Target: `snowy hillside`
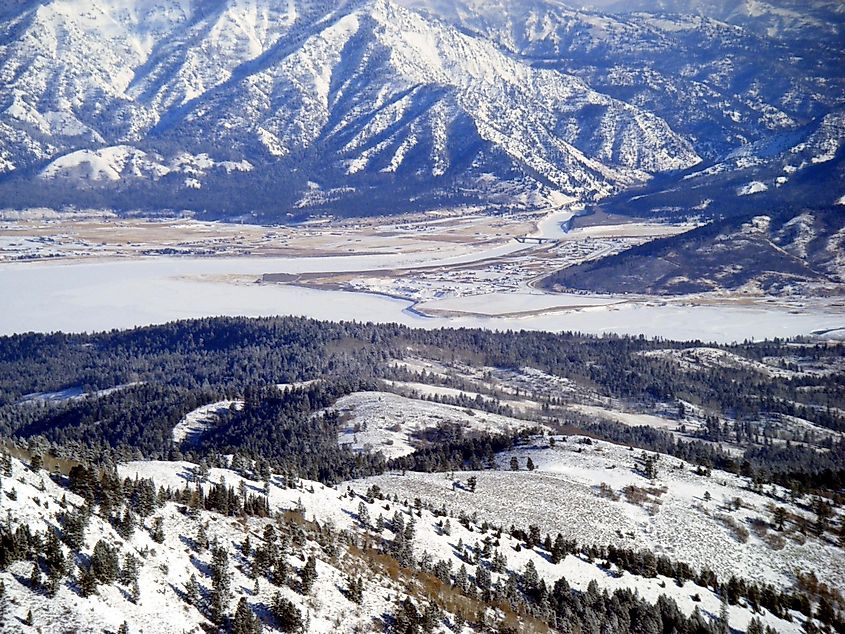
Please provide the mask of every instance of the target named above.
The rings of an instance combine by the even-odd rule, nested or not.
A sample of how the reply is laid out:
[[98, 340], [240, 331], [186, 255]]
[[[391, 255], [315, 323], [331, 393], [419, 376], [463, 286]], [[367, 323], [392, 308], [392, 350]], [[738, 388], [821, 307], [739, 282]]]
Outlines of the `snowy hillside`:
[[[7, 518], [0, 535], [4, 538], [0, 571], [3, 590], [0, 606], [12, 631], [30, 632], [30, 622], [42, 632], [116, 630], [125, 622], [129, 631], [198, 632], [207, 628], [222, 595], [222, 611], [232, 628], [254, 627], [256, 616], [270, 631], [345, 632], [399, 629], [410, 609], [400, 602], [410, 596], [426, 632], [478, 632], [482, 622], [517, 625], [513, 631], [551, 631], [517, 604], [484, 609], [484, 597], [498, 591], [532, 593], [535, 586], [594, 601], [597, 593], [629, 589], [648, 603], [670, 600], [705, 629], [725, 615], [733, 629], [745, 632], [753, 618], [784, 632], [799, 632], [805, 617], [791, 609], [778, 618], [762, 607], [752, 611], [744, 599], [722, 609], [717, 593], [690, 580], [678, 582], [659, 573], [631, 572], [632, 563], [605, 563], [560, 537], [542, 546], [527, 525], [510, 535], [506, 523], [518, 518], [510, 514], [488, 519], [475, 503], [491, 499], [482, 473], [477, 494], [459, 485], [466, 498], [462, 509], [443, 510], [436, 499], [441, 486], [432, 482], [415, 500], [385, 497], [371, 481], [333, 488], [280, 476], [257, 481], [225, 468], [208, 470], [183, 462], [134, 462], [119, 466], [120, 479], [87, 480], [77, 471], [70, 479], [76, 489], [90, 481], [98, 503], [85, 512], [84, 499], [47, 475], [12, 459], [0, 486]], [[762, 562], [787, 560], [800, 566], [817, 543], [810, 537], [805, 548], [763, 552]], [[668, 499], [696, 500], [695, 485], [680, 486], [671, 475]], [[695, 531], [701, 510], [681, 511], [682, 504], [659, 512], [675, 515]], [[240, 513], [220, 507], [220, 482], [230, 489], [229, 503], [251, 502]], [[500, 473], [531, 487], [543, 481], [539, 471], [531, 474]], [[561, 470], [566, 462], [549, 462], [533, 451], [541, 470]], [[415, 478], [383, 477], [378, 484], [395, 490], [394, 482], [422, 482]], [[114, 490], [119, 506], [106, 509], [100, 495]], [[820, 572], [822, 580], [838, 581], [842, 571], [837, 567]], [[713, 488], [738, 485], [715, 473]], [[120, 508], [120, 495], [128, 495], [135, 513]], [[586, 457], [573, 457], [572, 469], [584, 469]], [[11, 551], [6, 546], [28, 540], [31, 546]], [[32, 559], [46, 544], [47, 555], [38, 558], [34, 574]], [[289, 601], [286, 613], [278, 609], [279, 598]], [[72, 528], [81, 517], [81, 538]], [[611, 534], [592, 538], [619, 541]], [[299, 618], [297, 625], [289, 620], [291, 611]], [[53, 574], [59, 564], [66, 574]]]
[[[625, 251], [597, 261], [564, 269], [543, 281], [550, 288], [587, 288], [601, 292], [647, 292], [667, 295], [694, 292], [740, 291], [749, 295], [797, 296], [839, 294], [845, 270], [842, 248], [845, 237], [845, 220], [840, 212], [833, 207], [815, 211], [791, 211], [775, 214], [750, 214], [715, 222], [702, 228]], [[747, 197], [763, 196], [763, 193], [748, 193]]]

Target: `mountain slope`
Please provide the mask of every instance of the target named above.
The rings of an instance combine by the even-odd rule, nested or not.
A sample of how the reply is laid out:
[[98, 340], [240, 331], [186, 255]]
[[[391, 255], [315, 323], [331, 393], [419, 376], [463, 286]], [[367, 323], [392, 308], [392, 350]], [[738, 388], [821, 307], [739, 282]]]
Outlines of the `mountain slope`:
[[558, 290], [566, 288], [587, 289], [602, 292], [642, 292], [667, 295], [727, 290], [776, 295], [827, 293], [840, 293], [845, 274], [845, 218], [838, 209], [736, 217], [716, 222], [680, 235], [655, 241], [600, 260], [564, 269], [545, 279], [543, 283], [547, 288]]
[[[382, 195], [429, 206], [439, 200], [477, 199], [526, 204], [564, 197], [597, 198], [648, 179], [650, 174], [689, 167], [700, 160], [689, 143], [657, 116], [592, 90], [583, 80], [561, 72], [535, 68], [497, 49], [493, 44], [383, 0], [289, 3], [282, 7], [266, 0], [230, 0], [209, 5], [180, 2], [153, 3], [98, 0], [83, 10], [72, 1], [31, 4], [1, 25], [6, 46], [0, 47], [1, 109], [0, 166], [12, 179], [3, 194], [14, 204], [32, 198], [67, 197], [96, 202], [174, 198], [196, 207], [245, 186], [265, 193], [266, 201], [256, 195], [255, 206], [292, 204], [312, 208], [328, 204], [355, 207], [365, 198], [372, 204]], [[63, 156], [83, 149], [112, 155], [120, 145], [130, 154], [142, 152], [164, 167], [183, 154], [208, 155], [213, 162], [248, 163], [258, 168], [250, 175], [217, 172], [210, 178], [187, 177], [181, 169], [115, 170], [112, 178], [79, 178], [92, 170], [79, 165], [92, 162], [89, 155]]]
[[[834, 37], [828, 41], [829, 23], [807, 17], [807, 29], [815, 34], [809, 42], [798, 39], [786, 43], [767, 32], [760, 33], [741, 22], [729, 23], [727, 11], [705, 10], [695, 2], [643, 3], [635, 13], [628, 2], [608, 6], [605, 12], [572, 8], [579, 3], [563, 3], [552, 0], [456, 0], [399, 0], [406, 5], [483, 36], [532, 65], [576, 74], [598, 90], [660, 115], [691, 141], [700, 155], [712, 160], [742, 144], [766, 138], [770, 133], [799, 126], [842, 102], [845, 91], [841, 46]], [[825, 2], [814, 2], [799, 14], [808, 16]], [[740, 3], [718, 3], [730, 7]]]

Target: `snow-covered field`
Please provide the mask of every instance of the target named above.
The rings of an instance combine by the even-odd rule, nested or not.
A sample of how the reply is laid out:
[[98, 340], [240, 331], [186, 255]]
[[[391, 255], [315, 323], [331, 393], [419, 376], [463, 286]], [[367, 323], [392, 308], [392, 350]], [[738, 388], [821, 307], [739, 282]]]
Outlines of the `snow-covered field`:
[[[347, 494], [347, 483], [334, 488], [303, 480], [293, 489], [283, 488], [277, 475], [270, 478], [267, 498], [272, 511], [305, 508], [305, 518], [336, 529], [362, 533], [357, 511], [362, 502], [371, 516], [370, 535], [380, 514], [388, 521], [396, 509], [410, 519], [414, 496], [452, 509], [448, 535], [438, 528], [439, 519], [424, 507], [415, 513], [414, 556], [450, 561], [453, 571], [465, 564], [471, 579], [476, 567], [460, 555], [458, 543], [473, 547], [484, 537], [483, 520], [499, 525], [536, 523], [545, 531], [559, 531], [582, 540], [628, 546], [673, 545], [655, 549], [696, 565], [708, 565], [720, 574], [738, 574], [780, 582], [787, 580], [792, 567], [815, 570], [821, 579], [838, 585], [844, 578], [841, 552], [810, 538], [801, 546], [789, 539], [782, 550], [772, 550], [753, 534], [748, 544], [737, 544], [712, 517], [723, 496], [742, 496], [744, 508], [729, 513], [739, 520], [760, 515], [765, 499], [738, 488], [739, 480], [718, 472], [707, 480], [677, 469], [665, 459], [660, 464], [659, 486], [667, 488], [655, 516], [625, 501], [610, 501], [595, 494], [599, 478], [615, 490], [628, 483], [645, 484], [630, 469], [632, 457], [627, 450], [602, 443], [586, 446], [578, 453], [571, 441], [550, 451], [540, 444], [514, 452], [522, 465], [529, 454], [539, 467], [533, 472], [479, 471], [477, 493], [452, 487], [456, 477], [462, 481], [471, 473], [387, 476], [349, 483], [359, 495], [374, 483], [390, 494], [399, 493], [399, 501], [368, 501]], [[9, 596], [12, 631], [30, 631], [21, 624], [29, 608], [43, 632], [116, 630], [125, 619], [133, 632], [198, 632], [203, 617], [183, 601], [184, 586], [193, 573], [206, 588], [210, 552], [198, 553], [191, 546], [201, 523], [229, 552], [233, 608], [241, 595], [261, 613], [277, 589], [262, 579], [257, 592], [240, 555], [240, 545], [248, 533], [256, 545], [267, 520], [230, 518], [203, 511], [195, 519], [170, 502], [154, 514], [163, 520], [164, 542], [159, 545], [141, 528], [126, 541], [96, 515], [92, 517], [83, 551], [89, 554], [99, 538], [141, 559], [140, 598], [136, 604], [120, 586], [101, 586], [98, 594], [83, 599], [70, 585], [62, 585], [54, 599], [30, 590], [27, 580], [31, 564], [20, 562], [0, 574]], [[366, 632], [391, 609], [403, 590], [400, 585], [372, 572], [365, 579], [364, 603], [358, 607], [343, 595], [349, 556], [327, 557], [310, 541], [304, 549], [317, 554], [318, 583], [307, 598], [284, 586], [280, 591], [309, 616], [308, 632]], [[548, 585], [563, 576], [575, 588], [584, 591], [592, 580], [604, 589], [632, 588], [649, 602], [666, 593], [688, 614], [697, 607], [712, 618], [719, 614], [719, 596], [688, 581], [681, 587], [666, 577], [642, 578], [571, 554], [557, 565], [538, 549], [523, 548], [505, 532], [498, 543], [510, 571], [521, 572], [530, 560]], [[82, 499], [13, 460], [13, 477], [4, 477], [0, 486], [6, 516], [13, 526], [26, 524], [36, 531], [55, 525], [62, 495], [70, 505], [79, 505]], [[119, 475], [126, 478], [152, 478], [157, 485], [180, 489], [195, 487], [193, 463], [141, 461], [119, 465]], [[203, 489], [220, 482], [255, 493], [265, 491], [264, 483], [247, 479], [228, 469], [210, 468]], [[782, 632], [801, 632], [802, 616], [787, 624], [764, 611], [758, 616]], [[752, 613], [740, 605], [729, 608], [731, 627], [744, 631]], [[458, 522], [457, 511], [479, 514], [466, 528]], [[287, 556], [294, 571], [304, 563], [298, 556]], [[503, 468], [510, 461], [510, 453], [499, 456]], [[712, 502], [702, 500], [704, 489], [712, 492]], [[381, 534], [388, 539], [394, 537], [388, 527]]]
[[[543, 533], [556, 531], [582, 542], [649, 549], [700, 568], [707, 566], [723, 578], [733, 575], [790, 586], [796, 571], [812, 571], [834, 587], [845, 587], [845, 557], [842, 550], [827, 542], [793, 532], [781, 534], [770, 530], [758, 534], [752, 528], [756, 520], [772, 521], [768, 506], [776, 501], [749, 491], [742, 478], [715, 470], [710, 477], [695, 475], [693, 466], [678, 459], [662, 455], [658, 464], [658, 479], [652, 483], [634, 470], [635, 459], [642, 453], [598, 440], [589, 445], [577, 443], [572, 438], [551, 448], [545, 439], [498, 456], [500, 470], [461, 473], [459, 477], [477, 476], [478, 484], [475, 494], [456, 487], [444, 475], [413, 472], [372, 477], [362, 481], [362, 486], [376, 484], [389, 494], [411, 499], [418, 497], [457, 511], [474, 512], [487, 521], [518, 526], [539, 525]], [[642, 505], [629, 502], [621, 490], [630, 484], [643, 488], [665, 488], [665, 492], [650, 496]], [[718, 516], [725, 515], [750, 530], [746, 542], [740, 541]], [[617, 501], [600, 495], [599, 485], [604, 482], [620, 497]], [[742, 499], [742, 509], [726, 510], [726, 500]], [[518, 458], [520, 472], [509, 471], [511, 456]], [[537, 468], [527, 472], [525, 465], [530, 456]], [[801, 513], [783, 499], [775, 503]]]
[[173, 443], [178, 446], [186, 441], [190, 442], [193, 438], [212, 426], [221, 414], [233, 407], [238, 410], [243, 408], [243, 401], [237, 400], [224, 400], [202, 406], [188, 413], [172, 430]]
[[592, 405], [572, 405], [571, 408], [585, 414], [635, 427], [638, 426], [644, 426], [672, 431], [677, 429], [683, 422], [676, 420], [648, 414], [623, 412]]
[[[421, 262], [419, 254], [324, 258], [154, 259], [72, 264], [45, 263], [5, 264], [0, 268], [0, 296], [4, 296], [5, 310], [0, 313], [0, 334], [40, 331], [91, 331], [160, 323], [171, 320], [219, 315], [303, 315], [321, 319], [396, 322], [424, 328], [469, 327], [629, 334], [719, 342], [789, 336], [845, 328], [845, 317], [822, 306], [808, 306], [800, 310], [775, 306], [696, 305], [665, 302], [597, 306], [575, 311], [565, 310], [524, 317], [490, 317], [472, 316], [428, 318], [410, 310], [412, 303], [372, 294], [310, 289], [286, 285], [260, 285], [253, 283], [263, 272], [296, 272], [368, 269], [372, 267], [406, 266]], [[458, 255], [448, 261], [479, 257], [479, 253]], [[525, 297], [515, 294], [516, 307]], [[507, 313], [506, 304], [497, 309]]]
[[[381, 451], [388, 459], [410, 454], [423, 443], [413, 435], [427, 429], [447, 425], [459, 425], [465, 432], [480, 431], [509, 434], [537, 425], [530, 422], [477, 410], [417, 400], [386, 392], [356, 392], [338, 400], [332, 409], [338, 410], [344, 417], [343, 429], [338, 438], [339, 444], [346, 445], [357, 451]], [[459, 395], [460, 391], [447, 388], [433, 388], [437, 392], [451, 396]]]
[[648, 351], [643, 355], [669, 359], [676, 363], [681, 370], [692, 371], [700, 368], [717, 367], [732, 367], [749, 369], [769, 376], [783, 378], [791, 378], [799, 374], [791, 370], [745, 358], [725, 350], [705, 347], [697, 347], [680, 350], [671, 349]]

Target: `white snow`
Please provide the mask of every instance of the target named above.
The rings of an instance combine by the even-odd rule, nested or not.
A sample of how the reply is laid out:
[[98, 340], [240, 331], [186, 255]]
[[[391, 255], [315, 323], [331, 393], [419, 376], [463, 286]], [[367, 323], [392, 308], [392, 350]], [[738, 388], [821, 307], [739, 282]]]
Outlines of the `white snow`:
[[207, 429], [214, 424], [220, 414], [232, 408], [239, 410], [243, 408], [243, 401], [237, 400], [224, 400], [202, 406], [188, 413], [172, 430], [173, 443], [178, 446], [186, 441], [190, 442], [193, 437], [200, 435]]
[[[303, 315], [320, 319], [395, 322], [424, 328], [465, 327], [632, 334], [680, 339], [725, 342], [792, 336], [845, 328], [841, 313], [808, 303], [799, 311], [784, 307], [760, 305], [695, 305], [673, 302], [634, 302], [617, 305], [593, 306], [575, 311], [564, 310], [522, 317], [483, 317], [471, 315], [429, 318], [409, 310], [413, 303], [372, 294], [304, 288], [285, 285], [259, 285], [242, 280], [247, 275], [252, 281], [265, 272], [349, 271], [422, 265], [425, 253], [324, 258], [209, 258], [148, 259], [72, 264], [51, 262], [3, 264], [0, 268], [0, 293], [7, 305], [0, 315], [0, 334], [36, 331], [90, 331], [159, 323], [175, 319], [221, 315]], [[471, 262], [488, 251], [443, 258], [442, 263]], [[553, 296], [515, 295], [520, 301], [561, 302]], [[490, 251], [499, 252], [514, 248], [507, 245]], [[234, 275], [238, 281], [225, 279]]]
[[[477, 431], [495, 433], [512, 434], [519, 430], [534, 427], [536, 423], [489, 413], [482, 410], [470, 409], [419, 400], [385, 392], [357, 392], [339, 399], [333, 407], [342, 414], [343, 428], [339, 435], [338, 442], [356, 451], [380, 452], [389, 459], [409, 454], [426, 443], [413, 437], [424, 430], [456, 424], [467, 435]], [[461, 392], [427, 386], [440, 393], [455, 396]]]
[[768, 185], [760, 181], [752, 181], [742, 186], [737, 189], [737, 196], [744, 196], [766, 191], [769, 189]]
[[[782, 547], [774, 547], [752, 530], [746, 542], [739, 541], [716, 516], [726, 513], [748, 528], [757, 519], [770, 520], [769, 498], [750, 492], [741, 478], [715, 470], [709, 478], [695, 475], [693, 466], [676, 458], [661, 456], [658, 463], [658, 480], [652, 483], [634, 470], [635, 459], [643, 452], [599, 441], [587, 446], [570, 439], [549, 449], [547, 441], [538, 441], [498, 456], [499, 471], [464, 472], [455, 476], [463, 480], [474, 474], [478, 480], [476, 494], [452, 486], [452, 479], [436, 474], [412, 472], [372, 477], [362, 481], [362, 487], [377, 483], [387, 494], [398, 494], [401, 499], [419, 497], [457, 511], [477, 512], [480, 519], [495, 523], [523, 527], [536, 523], [543, 532], [560, 533], [585, 543], [612, 543], [631, 548], [647, 548], [700, 568], [707, 566], [723, 578], [733, 574], [760, 581], [790, 584], [796, 569], [824, 574], [833, 588], [845, 584], [845, 559], [834, 545], [811, 538], [805, 539], [794, 530], [784, 536]], [[628, 501], [621, 489], [629, 485], [655, 490], [642, 505]], [[604, 481], [620, 498], [615, 501], [599, 495], [599, 486]], [[744, 506], [738, 511], [725, 511], [725, 501], [740, 497]], [[517, 456], [521, 471], [509, 471], [510, 457]], [[529, 456], [537, 467], [532, 473], [524, 467]], [[775, 503], [790, 506], [783, 498]], [[772, 539], [772, 531], [768, 530], [765, 539]], [[711, 500], [705, 500], [705, 492], [710, 492]]]

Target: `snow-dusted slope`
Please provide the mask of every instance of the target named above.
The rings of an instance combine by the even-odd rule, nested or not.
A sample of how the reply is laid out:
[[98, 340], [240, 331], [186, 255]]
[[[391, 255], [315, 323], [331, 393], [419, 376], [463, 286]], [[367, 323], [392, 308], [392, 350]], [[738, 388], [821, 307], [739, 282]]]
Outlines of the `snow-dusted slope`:
[[[498, 471], [467, 472], [464, 476], [476, 475], [478, 482], [475, 493], [453, 485], [440, 474], [412, 473], [377, 476], [362, 481], [367, 487], [375, 483], [390, 495], [408, 498], [420, 497], [440, 506], [477, 514], [480, 520], [525, 526], [536, 523], [544, 533], [561, 531], [567, 537], [595, 543], [614, 543], [621, 547], [648, 548], [698, 567], [707, 566], [722, 576], [738, 575], [748, 578], [789, 584], [796, 571], [815, 571], [826, 576], [826, 582], [837, 588], [845, 581], [845, 558], [836, 545], [800, 534], [796, 525], [782, 533], [771, 530], [771, 506], [785, 504], [786, 491], [775, 488], [778, 499], [750, 492], [745, 479], [717, 470], [707, 477], [695, 474], [695, 466], [675, 458], [660, 455], [657, 480], [649, 481], [636, 468], [641, 452], [597, 440], [585, 445], [576, 438], [559, 439], [554, 447], [541, 439], [497, 456]], [[630, 485], [649, 492], [639, 497], [637, 490], [624, 491]], [[520, 471], [510, 471], [511, 458], [516, 458]], [[727, 508], [736, 498], [742, 501], [740, 508]], [[536, 468], [528, 472], [525, 464], [530, 457]], [[811, 520], [809, 513], [795, 510]]]
[[[256, 165], [275, 174], [298, 170], [286, 189], [310, 186], [309, 205], [315, 200], [314, 190], [358, 192], [398, 185], [423, 197], [469, 196], [527, 202], [526, 196], [562, 194], [587, 198], [600, 197], [664, 171], [689, 167], [699, 160], [691, 145], [657, 116], [591, 89], [583, 80], [558, 70], [540, 70], [499, 50], [498, 46], [385, 0], [274, 3], [267, 0], [230, 0], [212, 5], [181, 0], [155, 2], [53, 0], [29, 5], [0, 23], [0, 155], [0, 170], [12, 174], [36, 165], [43, 181], [62, 173], [64, 186], [80, 181], [109, 189], [158, 180], [169, 174], [161, 167], [145, 170], [114, 169], [103, 155], [142, 158], [155, 152], [166, 166], [180, 152], [209, 155], [211, 160]], [[186, 178], [164, 178], [159, 188], [172, 194], [202, 186], [216, 186], [214, 179]], [[91, 167], [78, 170], [64, 169], [82, 163]]]
[[[481, 543], [487, 542], [504, 557], [504, 570], [490, 573], [494, 583], [520, 577], [530, 563], [549, 589], [562, 577], [577, 591], [631, 589], [653, 604], [661, 594], [674, 600], [683, 614], [699, 609], [711, 620], [721, 611], [719, 597], [711, 589], [658, 575], [646, 578], [575, 552], [554, 563], [542, 547], [526, 548], [521, 540], [493, 528], [516, 517], [511, 509], [488, 520], [482, 510], [477, 520], [469, 516], [492, 495], [487, 476], [501, 476], [524, 491], [534, 492], [545, 476], [537, 473], [483, 472], [477, 494], [462, 490], [463, 508], [444, 517], [425, 498], [440, 496], [441, 483], [433, 481], [422, 492], [422, 503], [364, 494], [371, 481], [332, 489], [315, 482], [297, 481], [287, 489], [284, 477], [272, 476], [267, 486], [227, 469], [211, 469], [202, 487], [207, 493], [216, 482], [252, 493], [265, 491], [273, 517], [230, 517], [169, 502], [157, 506], [129, 537], [123, 537], [96, 512], [91, 516], [79, 555], [61, 545], [74, 577], [78, 563], [84, 566], [99, 540], [116, 549], [122, 565], [130, 553], [140, 562], [136, 597], [130, 582], [101, 583], [94, 595], [83, 597], [76, 579], [65, 576], [53, 597], [30, 583], [31, 561], [16, 561], [0, 573], [5, 589], [5, 616], [12, 632], [30, 632], [25, 623], [28, 611], [41, 632], [117, 630], [124, 620], [131, 631], [198, 632], [210, 627], [204, 607], [209, 601], [211, 552], [196, 543], [201, 529], [227, 553], [231, 597], [226, 606], [230, 616], [241, 597], [264, 622], [267, 631], [280, 631], [268, 608], [277, 592], [292, 602], [307, 620], [306, 632], [345, 632], [378, 631], [390, 622], [399, 602], [410, 594], [417, 602], [456, 607], [447, 583], [444, 593], [427, 577], [413, 578], [413, 572], [359, 546], [395, 540], [391, 519], [396, 512], [407, 524], [414, 520], [411, 555], [414, 561], [447, 562], [455, 585], [462, 565], [471, 589], [479, 571], [490, 566]], [[24, 525], [32, 532], [61, 531], [60, 514], [66, 510], [74, 514], [84, 500], [13, 459], [12, 474], [1, 481], [5, 520], [13, 531]], [[585, 497], [598, 503], [608, 519], [625, 523], [625, 511], [647, 524], [644, 510], [624, 502], [603, 501], [588, 490], [593, 478], [587, 455], [573, 458], [571, 466], [539, 459], [540, 468], [567, 473], [574, 484], [558, 500]], [[173, 491], [193, 489], [195, 465], [183, 462], [134, 462], [119, 466], [119, 476], [135, 481], [146, 478]], [[241, 547], [248, 536], [252, 553], [264, 544], [265, 526], [273, 524], [288, 570], [289, 583], [276, 585], [262, 573], [256, 583], [252, 573], [254, 557]], [[685, 503], [698, 503], [695, 485], [679, 486], [673, 477], [664, 513], [682, 521], [675, 532], [688, 522], [698, 532], [707, 521], [701, 509], [684, 509]], [[791, 610], [789, 623], [762, 609], [753, 612], [742, 603], [729, 607], [727, 616], [734, 631], [746, 631], [752, 615], [782, 632], [800, 632], [805, 617]], [[789, 546], [781, 554], [763, 549], [759, 560], [777, 559], [804, 564], [803, 554], [818, 544], [810, 537], [804, 547]], [[298, 577], [308, 554], [316, 557], [317, 582], [309, 593], [298, 590]], [[482, 631], [474, 622], [460, 627], [447, 609], [437, 621], [435, 632]], [[364, 585], [361, 605], [353, 603], [346, 592], [352, 574], [362, 574]], [[192, 606], [186, 591], [191, 576], [196, 577], [200, 600]], [[393, 480], [419, 484], [419, 478], [382, 478], [379, 483], [394, 490]], [[822, 580], [839, 578], [839, 565], [820, 571]], [[161, 541], [154, 540], [152, 527], [161, 521]], [[719, 544], [720, 527], [706, 545]], [[755, 515], [756, 510], [745, 508], [735, 516]], [[503, 489], [501, 501], [507, 501], [512, 489]], [[726, 485], [711, 482], [714, 493]], [[487, 619], [501, 618], [491, 612]]]
[[[764, 138], [773, 132], [797, 126], [839, 104], [845, 90], [841, 68], [842, 45], [831, 35], [842, 26], [820, 18], [836, 3], [822, 2], [802, 3], [783, 12], [805, 18], [804, 28], [813, 33], [785, 45], [775, 31], [757, 30], [740, 16], [763, 15], [774, 7], [761, 2], [673, 2], [563, 3], [553, 0], [397, 0], [409, 6], [483, 36], [531, 64], [577, 74], [599, 90], [656, 113], [691, 140], [699, 153], [712, 159], [744, 143]], [[829, 47], [818, 43], [830, 38]]]

